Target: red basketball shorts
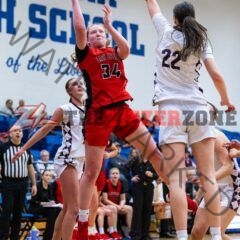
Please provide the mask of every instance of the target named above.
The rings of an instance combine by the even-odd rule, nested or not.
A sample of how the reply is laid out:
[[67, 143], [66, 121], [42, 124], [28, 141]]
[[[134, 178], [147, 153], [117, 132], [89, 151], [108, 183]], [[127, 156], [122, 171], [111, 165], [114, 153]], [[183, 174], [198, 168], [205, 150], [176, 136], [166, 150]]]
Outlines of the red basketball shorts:
[[136, 113], [125, 103], [115, 106], [107, 107], [103, 107], [98, 109], [90, 108], [86, 113], [84, 129], [85, 139], [88, 145], [95, 146], [107, 146], [109, 138], [111, 133], [114, 133], [118, 137], [123, 140], [137, 129], [140, 123], [140, 120]]

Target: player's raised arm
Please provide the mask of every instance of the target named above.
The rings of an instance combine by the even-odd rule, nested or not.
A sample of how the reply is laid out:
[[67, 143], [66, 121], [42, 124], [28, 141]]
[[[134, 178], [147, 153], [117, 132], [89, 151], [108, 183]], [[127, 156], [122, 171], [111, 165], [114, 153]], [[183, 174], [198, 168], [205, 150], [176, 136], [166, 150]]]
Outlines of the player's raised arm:
[[103, 19], [104, 25], [104, 26], [106, 29], [111, 35], [113, 39], [116, 43], [118, 47], [118, 54], [121, 59], [123, 59], [127, 58], [130, 52], [130, 48], [128, 43], [126, 39], [113, 27], [110, 19], [111, 13], [112, 15], [111, 10], [109, 6], [105, 5], [103, 9], [104, 15]]
[[145, 0], [147, 4], [148, 11], [151, 18], [156, 14], [161, 12], [160, 7], [156, 0]]
[[17, 153], [13, 156], [12, 161], [13, 162], [14, 162], [28, 149], [36, 143], [47, 135], [53, 128], [59, 124], [62, 118], [62, 111], [59, 107], [58, 109], [56, 109], [51, 119], [32, 136]]
[[79, 1], [80, 0], [72, 0], [73, 19], [73, 24], [75, 31], [76, 41], [76, 45], [77, 45], [79, 49], [84, 49], [87, 43], [87, 32], [81, 8]]

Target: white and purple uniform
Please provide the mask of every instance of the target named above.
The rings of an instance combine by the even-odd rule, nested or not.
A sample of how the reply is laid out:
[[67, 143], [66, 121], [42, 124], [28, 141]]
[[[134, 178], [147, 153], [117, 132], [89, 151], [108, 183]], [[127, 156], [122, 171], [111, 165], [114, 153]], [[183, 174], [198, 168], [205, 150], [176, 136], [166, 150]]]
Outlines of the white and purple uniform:
[[[172, 125], [172, 121], [166, 122], [160, 126], [159, 144], [182, 142], [190, 145], [206, 138], [215, 137], [213, 129], [209, 124], [210, 120], [209, 110], [207, 105], [207, 101], [202, 92], [198, 84], [199, 72], [202, 65], [202, 62], [208, 58], [213, 58], [212, 50], [206, 42], [206, 46], [202, 51], [199, 57], [192, 54], [184, 61], [181, 58], [181, 51], [184, 41], [184, 33], [173, 28], [162, 14], [163, 13], [158, 13], [151, 17], [158, 36], [158, 41], [156, 49], [156, 61], [155, 72], [153, 105], [158, 105], [160, 117], [164, 111], [164, 113], [170, 113], [174, 112], [178, 119]], [[200, 125], [197, 118], [200, 111], [205, 113], [204, 120], [205, 124]], [[193, 113], [191, 117], [191, 125], [187, 124], [185, 112], [187, 111]]]
[[85, 150], [83, 134], [82, 132], [83, 128], [84, 114], [84, 110], [70, 102], [67, 104], [63, 105], [60, 107], [63, 111], [63, 119], [61, 124], [62, 128], [62, 133], [63, 137], [62, 144], [59, 148], [55, 156], [54, 163], [55, 167], [55, 171], [58, 176], [59, 177], [66, 167], [70, 165], [76, 168], [79, 176], [79, 178], [82, 172], [85, 155]]

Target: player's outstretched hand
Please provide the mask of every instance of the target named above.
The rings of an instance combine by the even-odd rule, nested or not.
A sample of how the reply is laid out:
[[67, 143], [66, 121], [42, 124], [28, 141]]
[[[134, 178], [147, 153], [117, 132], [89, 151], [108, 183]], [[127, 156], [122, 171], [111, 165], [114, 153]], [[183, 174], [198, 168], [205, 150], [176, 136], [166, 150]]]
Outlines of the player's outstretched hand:
[[21, 157], [25, 150], [26, 149], [21, 148], [13, 157], [11, 161], [12, 162], [14, 162], [20, 158], [18, 157]]
[[225, 143], [224, 142], [223, 147], [225, 147], [229, 149], [236, 148], [234, 149], [240, 150], [240, 141], [236, 140], [231, 140], [233, 141]]

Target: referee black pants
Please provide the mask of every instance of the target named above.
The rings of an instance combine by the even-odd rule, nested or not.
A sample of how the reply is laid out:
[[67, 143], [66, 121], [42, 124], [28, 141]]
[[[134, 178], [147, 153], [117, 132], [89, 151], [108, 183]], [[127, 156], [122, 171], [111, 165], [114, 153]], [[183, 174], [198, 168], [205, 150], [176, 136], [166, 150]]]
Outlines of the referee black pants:
[[21, 224], [21, 214], [23, 210], [25, 204], [25, 200], [27, 189], [28, 183], [28, 179], [18, 179], [10, 178], [8, 179], [3, 179], [2, 184], [2, 216], [0, 222], [0, 240], [5, 240], [10, 238], [10, 240], [17, 240], [19, 239], [19, 235]]

